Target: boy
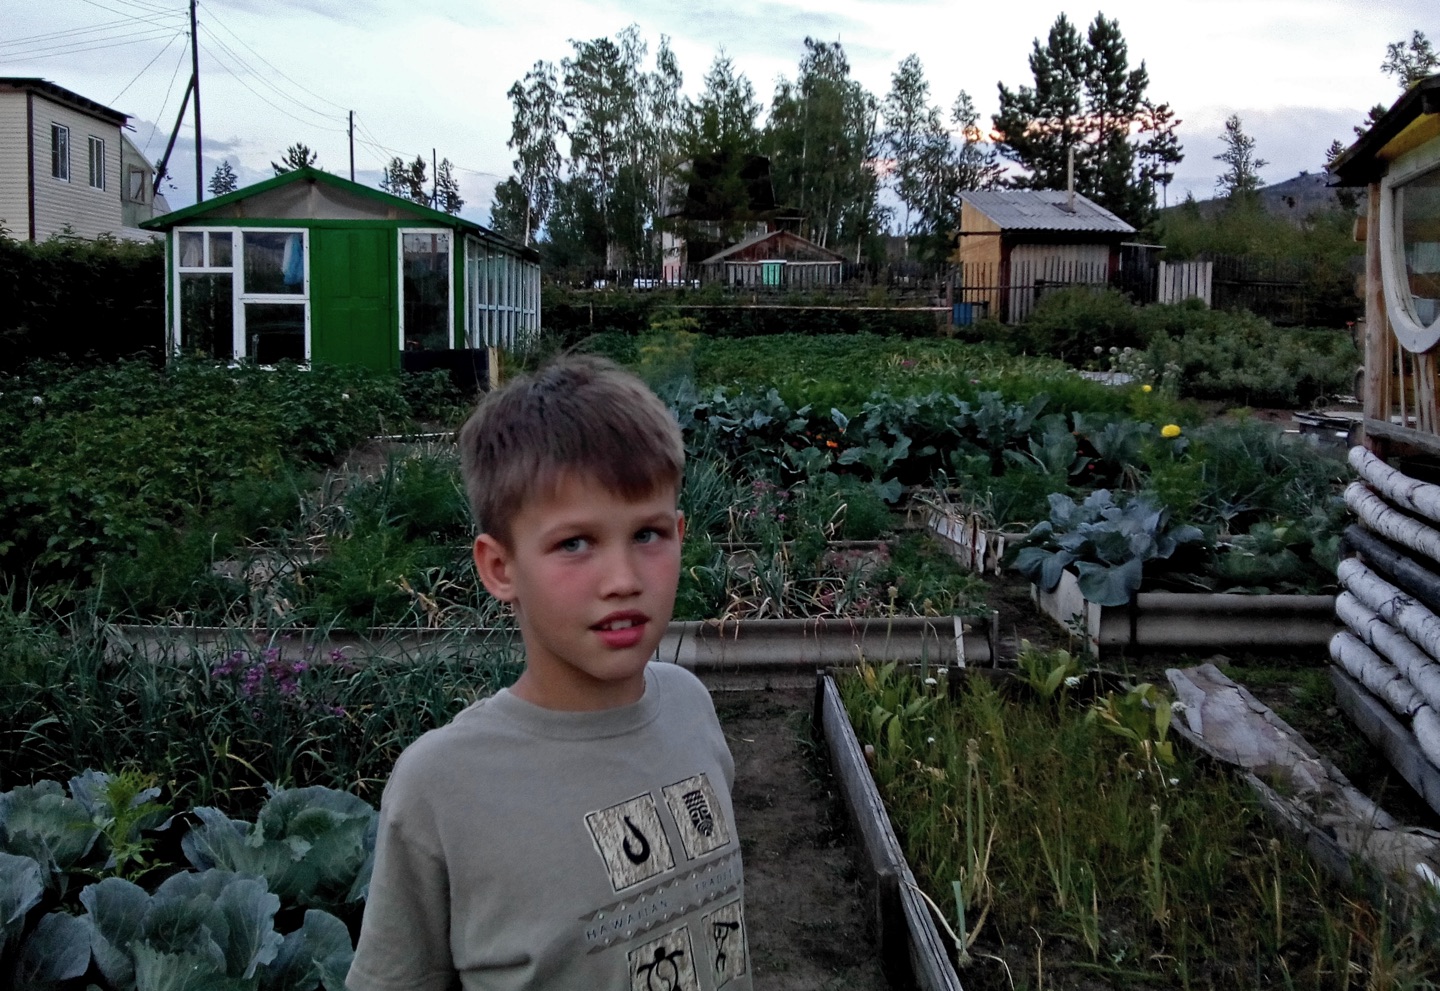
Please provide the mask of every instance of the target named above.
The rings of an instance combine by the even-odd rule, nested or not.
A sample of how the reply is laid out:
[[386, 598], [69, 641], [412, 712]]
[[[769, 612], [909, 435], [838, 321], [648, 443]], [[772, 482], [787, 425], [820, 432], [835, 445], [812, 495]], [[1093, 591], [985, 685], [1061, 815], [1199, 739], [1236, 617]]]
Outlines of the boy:
[[685, 520], [676, 505], [685, 456], [678, 426], [666, 407], [636, 377], [597, 357], [567, 357], [486, 397], [460, 432], [462, 471], [479, 531], [472, 556], [489, 593], [512, 606], [525, 646], [526, 668], [514, 686], [466, 708], [448, 726], [425, 734], [402, 754], [384, 791], [373, 880], [348, 985], [352, 991], [503, 988], [749, 991], [751, 980], [743, 915], [741, 862], [730, 797], [734, 766], [707, 692], [694, 676], [674, 664], [649, 664], [673, 611]]

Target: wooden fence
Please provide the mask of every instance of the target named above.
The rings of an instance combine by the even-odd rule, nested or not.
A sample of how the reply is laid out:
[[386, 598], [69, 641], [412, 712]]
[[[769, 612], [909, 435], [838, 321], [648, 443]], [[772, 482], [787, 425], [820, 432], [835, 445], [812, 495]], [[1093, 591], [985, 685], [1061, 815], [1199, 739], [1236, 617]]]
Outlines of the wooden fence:
[[1212, 305], [1213, 262], [1204, 261], [1171, 262], [1159, 261], [1156, 273], [1155, 301], [1162, 303], [1177, 303], [1190, 298], [1200, 298], [1208, 308]]

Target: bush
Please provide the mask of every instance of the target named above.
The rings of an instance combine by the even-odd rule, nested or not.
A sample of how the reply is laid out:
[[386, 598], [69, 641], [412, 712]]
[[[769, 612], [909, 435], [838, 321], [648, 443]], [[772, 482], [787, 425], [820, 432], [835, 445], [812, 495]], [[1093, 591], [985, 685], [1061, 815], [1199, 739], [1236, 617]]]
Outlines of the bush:
[[36, 245], [0, 235], [0, 299], [7, 301], [0, 309], [0, 367], [15, 368], [38, 358], [99, 362], [139, 354], [158, 364], [164, 353], [164, 251], [161, 242], [134, 243], [105, 238], [93, 241], [55, 237]]
[[1141, 343], [1138, 311], [1123, 294], [1115, 290], [1076, 286], [1043, 295], [1026, 322], [1016, 329], [1016, 344], [1030, 353], [1054, 356], [1079, 366], [1092, 358], [1097, 349], [1132, 347]]

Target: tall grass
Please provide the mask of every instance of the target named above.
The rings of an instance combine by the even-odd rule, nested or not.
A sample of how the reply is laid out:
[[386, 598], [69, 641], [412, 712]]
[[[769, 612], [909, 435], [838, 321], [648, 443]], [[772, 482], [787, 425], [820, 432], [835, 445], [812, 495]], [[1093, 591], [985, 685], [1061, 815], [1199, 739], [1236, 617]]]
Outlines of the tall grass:
[[375, 802], [399, 752], [424, 731], [444, 724], [465, 706], [514, 680], [519, 671], [518, 642], [506, 632], [478, 647], [466, 647], [457, 631], [399, 660], [344, 651], [317, 657], [282, 635], [234, 629], [225, 643], [200, 651], [180, 632], [159, 634], [142, 648], [124, 649], [122, 633], [81, 611], [47, 623], [11, 606], [0, 613], [0, 791], [41, 778], [63, 779], [89, 768], [115, 771], [134, 767], [166, 784], [172, 805], [214, 805], [237, 815], [250, 814], [265, 796], [264, 786], [322, 785], [348, 790]]
[[[982, 677], [968, 678], [953, 696], [890, 670], [873, 671], [842, 686], [853, 723], [877, 753], [875, 775], [923, 887], [938, 902], [960, 898], [959, 917], [970, 922], [966, 987], [1010, 987], [996, 959], [1004, 958], [1018, 986], [1228, 987], [1391, 988], [1431, 987], [1440, 965], [1434, 918], [1416, 921], [1414, 930], [1317, 873], [1304, 851], [1273, 834], [1247, 788], [1226, 771], [1181, 753], [1168, 763], [1154, 738], [1147, 747], [1112, 730], [1062, 690], [1047, 701], [1031, 697], [1017, 682], [998, 687]], [[874, 733], [877, 706], [895, 714], [883, 733]], [[914, 705], [928, 693], [934, 704]]]

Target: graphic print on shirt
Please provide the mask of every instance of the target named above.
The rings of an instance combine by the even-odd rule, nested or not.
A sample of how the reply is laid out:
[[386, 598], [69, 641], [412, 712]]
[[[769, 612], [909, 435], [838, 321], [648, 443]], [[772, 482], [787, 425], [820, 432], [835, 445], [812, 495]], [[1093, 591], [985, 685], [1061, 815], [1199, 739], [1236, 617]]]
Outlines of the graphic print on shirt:
[[663, 788], [666, 803], [678, 827], [687, 858], [694, 859], [728, 844], [731, 838], [730, 830], [716, 795], [705, 774], [701, 773]]
[[699, 991], [700, 987], [695, 968], [694, 953], [688, 928], [682, 926], [636, 948], [628, 954], [631, 979], [631, 991]]
[[710, 957], [716, 988], [721, 988], [730, 981], [745, 974], [747, 970], [747, 943], [744, 927], [741, 901], [737, 899], [720, 906], [703, 918], [701, 930], [709, 943]]
[[631, 887], [672, 868], [674, 859], [652, 794], [646, 793], [609, 808], [587, 814], [585, 818], [597, 850], [605, 864], [613, 889], [618, 892]]

